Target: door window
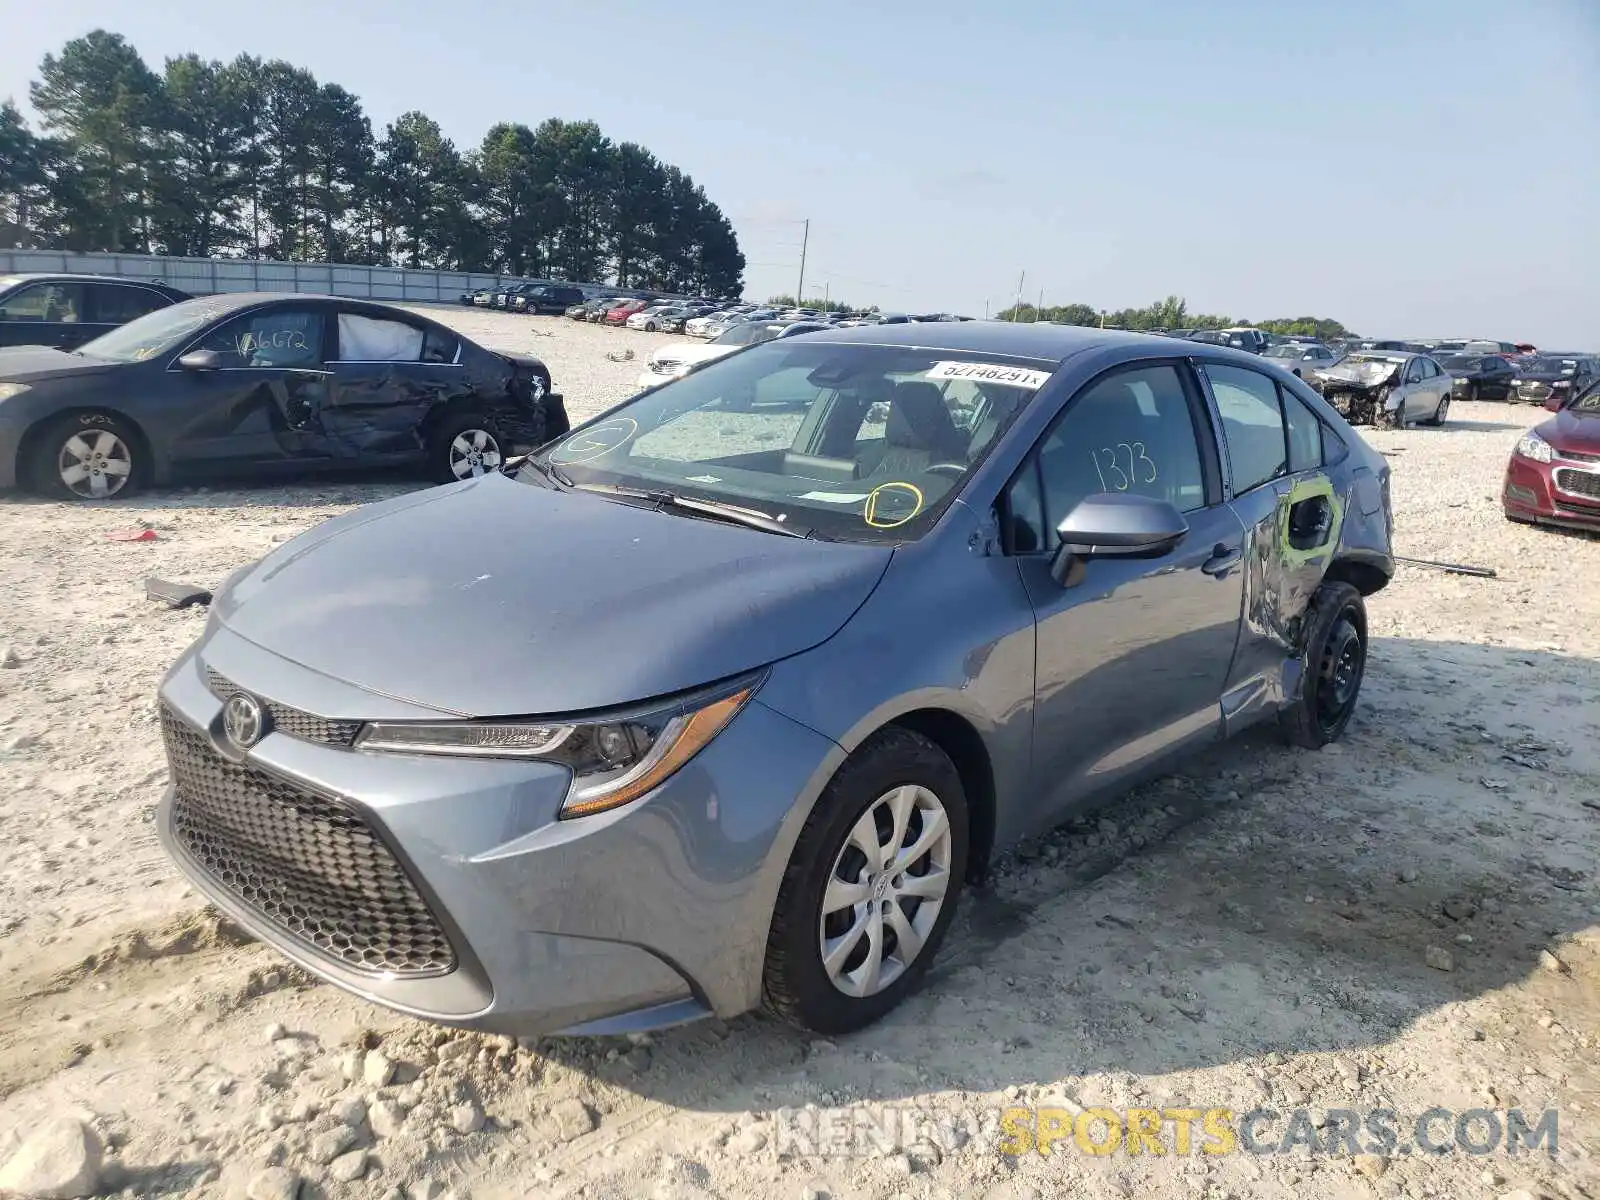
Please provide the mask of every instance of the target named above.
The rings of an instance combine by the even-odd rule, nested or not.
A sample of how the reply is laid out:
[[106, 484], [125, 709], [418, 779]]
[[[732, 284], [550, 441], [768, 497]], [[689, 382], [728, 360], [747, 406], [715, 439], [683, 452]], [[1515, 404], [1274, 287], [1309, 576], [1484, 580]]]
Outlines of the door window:
[[225, 324], [206, 336], [196, 348], [213, 351], [222, 357], [223, 368], [289, 368], [320, 365], [322, 359], [323, 315], [319, 312], [285, 308], [247, 314]]
[[1404, 377], [1404, 382], [1409, 383], [1416, 382], [1421, 379], [1422, 371], [1421, 359], [1413, 359], [1407, 368]]
[[1275, 382], [1254, 370], [1208, 363], [1205, 367], [1222, 421], [1232, 471], [1235, 494], [1241, 494], [1281, 476], [1289, 469], [1286, 448], [1285, 425]]
[[85, 306], [85, 288], [83, 284], [72, 282], [40, 283], [22, 288], [5, 299], [0, 310], [0, 320], [57, 323], [75, 323], [84, 319]]
[[1120, 372], [1099, 380], [1069, 404], [1011, 486], [1006, 503], [1011, 517], [1010, 541], [1014, 552], [1023, 553], [1053, 548], [1056, 527], [1079, 502], [1091, 494], [1129, 492], [1166, 500], [1185, 513], [1206, 507], [1206, 492], [1201, 454], [1189, 400], [1176, 367], [1161, 365]]
[[147, 288], [112, 284], [93, 284], [90, 288], [94, 304], [94, 319], [97, 323], [110, 324], [123, 324], [168, 305], [167, 299], [159, 293]]
[[1323, 466], [1322, 430], [1320, 421], [1307, 405], [1287, 389], [1282, 389], [1281, 394], [1287, 427], [1289, 451], [1289, 469], [1292, 474]]
[[353, 313], [340, 313], [338, 317], [339, 362], [416, 362], [421, 360], [424, 342], [424, 330], [406, 322], [374, 318]]

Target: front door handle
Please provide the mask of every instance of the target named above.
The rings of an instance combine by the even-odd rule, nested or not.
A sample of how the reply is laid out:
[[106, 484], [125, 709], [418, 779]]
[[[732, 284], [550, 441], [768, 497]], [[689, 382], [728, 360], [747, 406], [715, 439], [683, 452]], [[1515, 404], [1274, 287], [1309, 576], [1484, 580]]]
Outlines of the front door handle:
[[1220, 578], [1226, 576], [1230, 570], [1241, 561], [1243, 551], [1238, 547], [1231, 547], [1219, 542], [1214, 547], [1211, 555], [1201, 566], [1201, 570], [1208, 575]]

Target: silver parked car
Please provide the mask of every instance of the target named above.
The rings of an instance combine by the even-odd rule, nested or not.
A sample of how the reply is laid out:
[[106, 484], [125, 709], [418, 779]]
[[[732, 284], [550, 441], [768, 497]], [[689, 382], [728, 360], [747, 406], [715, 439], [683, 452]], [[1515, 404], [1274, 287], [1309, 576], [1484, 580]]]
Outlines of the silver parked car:
[[1295, 375], [1303, 378], [1308, 374], [1333, 366], [1338, 360], [1338, 356], [1327, 346], [1317, 343], [1306, 343], [1284, 342], [1270, 347], [1262, 353], [1262, 357], [1283, 367]]
[[1443, 424], [1447, 418], [1454, 380], [1432, 357], [1399, 350], [1365, 350], [1352, 353], [1333, 366], [1311, 373], [1314, 385], [1351, 423], [1380, 425], [1397, 428], [1414, 423], [1436, 426]]
[[1316, 748], [1341, 736], [1359, 696], [1368, 647], [1364, 599], [1391, 579], [1389, 466], [1304, 382], [1229, 348], [1070, 327], [954, 322], [832, 330], [754, 345], [615, 407], [530, 457], [515, 480], [499, 474], [373, 504], [320, 524], [223, 583], [204, 632], [161, 683], [159, 714], [173, 781], [157, 817], [163, 844], [214, 903], [312, 972], [373, 1001], [442, 1023], [516, 1033], [620, 1034], [759, 1006], [824, 1033], [859, 1029], [899, 1004], [927, 971], [963, 892], [1001, 850], [1254, 723], [1274, 721], [1292, 743]]

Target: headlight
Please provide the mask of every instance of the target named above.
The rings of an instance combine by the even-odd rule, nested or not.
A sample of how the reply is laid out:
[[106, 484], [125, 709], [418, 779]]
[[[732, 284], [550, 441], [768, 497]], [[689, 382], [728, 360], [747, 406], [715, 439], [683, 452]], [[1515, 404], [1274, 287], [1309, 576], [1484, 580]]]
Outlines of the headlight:
[[1537, 435], [1531, 432], [1523, 435], [1519, 440], [1516, 446], [1516, 454], [1534, 461], [1549, 463], [1553, 458], [1553, 451], [1550, 445]]
[[29, 390], [31, 385], [20, 383], [0, 383], [0, 401], [17, 396]]
[[657, 787], [699, 752], [733, 719], [756, 689], [748, 682], [735, 692], [723, 691], [650, 712], [610, 720], [568, 723], [503, 722], [373, 723], [364, 727], [355, 744], [357, 749], [399, 753], [541, 760], [568, 767], [573, 777], [560, 813], [563, 818], [591, 815], [625, 805]]

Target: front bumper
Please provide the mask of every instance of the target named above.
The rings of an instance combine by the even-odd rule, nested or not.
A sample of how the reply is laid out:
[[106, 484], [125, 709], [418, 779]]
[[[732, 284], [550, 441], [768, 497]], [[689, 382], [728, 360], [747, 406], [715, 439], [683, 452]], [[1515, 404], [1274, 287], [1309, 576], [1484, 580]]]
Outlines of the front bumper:
[[[799, 821], [843, 754], [834, 743], [753, 700], [715, 741], [653, 793], [616, 812], [570, 821], [555, 819], [568, 784], [566, 770], [549, 764], [367, 753], [303, 737], [305, 725], [281, 721], [245, 754], [234, 749], [222, 729], [223, 700], [208, 682], [207, 669], [290, 713], [332, 715], [346, 722], [438, 716], [310, 672], [214, 626], [173, 667], [159, 690], [166, 721], [179, 722], [213, 756], [234, 759], [272, 785], [273, 804], [303, 793], [352, 815], [390, 850], [454, 949], [455, 967], [420, 975], [395, 965], [388, 945], [369, 955], [381, 969], [359, 969], [342, 940], [331, 951], [303, 933], [331, 928], [370, 900], [372, 871], [365, 869], [347, 907], [307, 927], [264, 902], [258, 871], [249, 887], [200, 861], [216, 844], [196, 842], [191, 804], [177, 791], [197, 788], [179, 769], [158, 813], [158, 835], [176, 862], [219, 908], [310, 971], [377, 1004], [440, 1023], [513, 1034], [614, 1032], [655, 1027], [713, 1013], [730, 1017], [757, 1004], [771, 910]], [[289, 871], [326, 871], [327, 853], [289, 859], [277, 847], [256, 847], [253, 862], [280, 861]], [[381, 943], [393, 929], [379, 920], [359, 936]]]
[[1550, 463], [1542, 463], [1514, 454], [1508, 464], [1502, 488], [1502, 503], [1505, 514], [1512, 519], [1576, 529], [1600, 530], [1600, 471], [1595, 463], [1567, 461], [1559, 458]]

